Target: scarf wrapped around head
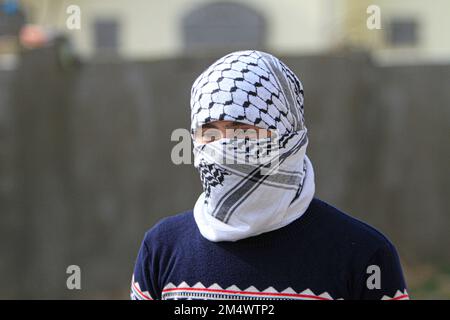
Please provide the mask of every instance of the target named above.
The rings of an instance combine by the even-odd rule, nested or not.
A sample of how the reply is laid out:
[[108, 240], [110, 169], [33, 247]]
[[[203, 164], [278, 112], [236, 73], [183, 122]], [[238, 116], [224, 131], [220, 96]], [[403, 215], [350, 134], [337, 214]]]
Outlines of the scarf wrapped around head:
[[[215, 62], [196, 79], [191, 89], [191, 131], [194, 142], [195, 167], [199, 170], [204, 192], [199, 197], [194, 208], [194, 218], [202, 235], [212, 241], [235, 241], [268, 232], [285, 226], [304, 214], [312, 199], [315, 191], [313, 166], [306, 155], [308, 139], [303, 116], [303, 87], [297, 76], [282, 62], [270, 54], [258, 51], [240, 51], [228, 54]], [[206, 144], [195, 141], [195, 135], [204, 124], [219, 120], [229, 120], [251, 125], [276, 132], [276, 147], [271, 149], [275, 157], [268, 157], [266, 162], [250, 163], [245, 162], [231, 163], [221, 160], [227, 156], [224, 145], [231, 145], [236, 150], [236, 139], [232, 140], [224, 138]], [[244, 153], [256, 154], [245, 147]]]

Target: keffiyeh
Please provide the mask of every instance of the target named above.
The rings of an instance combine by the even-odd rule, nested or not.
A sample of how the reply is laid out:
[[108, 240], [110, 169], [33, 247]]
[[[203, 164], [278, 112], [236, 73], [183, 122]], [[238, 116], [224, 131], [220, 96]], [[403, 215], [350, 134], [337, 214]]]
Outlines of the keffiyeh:
[[[202, 235], [210, 241], [235, 241], [280, 228], [300, 217], [307, 209], [314, 195], [315, 188], [313, 167], [306, 154], [308, 139], [303, 116], [303, 89], [300, 80], [284, 63], [270, 54], [258, 51], [241, 51], [231, 53], [216, 61], [195, 80], [191, 92], [191, 132], [194, 139], [194, 165], [199, 171], [204, 190], [194, 206], [194, 218]], [[195, 135], [203, 124], [220, 120], [228, 120], [256, 126], [276, 133], [268, 138], [258, 138], [250, 143], [245, 139], [236, 139], [224, 138], [208, 143], [200, 143], [195, 140]], [[238, 159], [238, 161], [223, 161], [230, 158]], [[247, 161], [250, 157], [254, 161]]]

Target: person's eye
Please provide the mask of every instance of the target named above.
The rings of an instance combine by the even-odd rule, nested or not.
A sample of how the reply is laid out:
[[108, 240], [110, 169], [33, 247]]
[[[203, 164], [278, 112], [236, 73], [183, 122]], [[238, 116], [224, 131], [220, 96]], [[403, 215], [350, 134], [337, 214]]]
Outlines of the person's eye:
[[220, 138], [220, 137], [216, 131], [217, 130], [213, 130], [209, 129], [208, 130], [204, 130], [202, 134], [202, 141], [206, 143], [208, 142], [212, 142]]

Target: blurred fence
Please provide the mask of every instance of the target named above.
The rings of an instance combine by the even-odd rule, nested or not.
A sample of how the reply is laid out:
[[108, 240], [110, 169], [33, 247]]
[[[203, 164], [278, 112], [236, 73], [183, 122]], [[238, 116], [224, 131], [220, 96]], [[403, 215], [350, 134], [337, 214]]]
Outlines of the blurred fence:
[[[162, 217], [192, 208], [201, 190], [199, 178], [193, 167], [186, 165], [176, 166], [171, 162], [170, 153], [175, 143], [169, 140], [173, 129], [189, 127], [189, 96], [191, 83], [215, 58], [189, 57], [151, 62], [84, 63], [75, 68], [62, 68], [52, 47], [23, 53], [18, 70], [0, 73], [0, 298], [126, 298], [135, 257], [144, 232]], [[309, 154], [316, 170], [317, 196], [379, 228], [395, 242], [403, 259], [410, 261], [432, 261], [438, 263], [450, 263], [450, 174], [449, 170], [450, 86], [450, 66], [376, 67], [366, 55], [349, 53], [309, 57], [281, 57], [302, 78], [306, 95], [306, 120], [310, 135]], [[66, 267], [72, 264], [80, 265], [82, 272], [82, 291], [69, 291], [66, 287]]]

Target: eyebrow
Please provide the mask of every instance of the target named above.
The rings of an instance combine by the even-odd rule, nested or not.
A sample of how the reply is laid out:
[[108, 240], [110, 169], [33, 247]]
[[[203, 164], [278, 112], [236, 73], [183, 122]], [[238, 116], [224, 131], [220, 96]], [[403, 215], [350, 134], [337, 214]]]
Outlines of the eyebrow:
[[212, 123], [207, 123], [205, 124], [204, 124], [200, 127], [205, 128], [218, 128]]
[[[226, 125], [226, 127], [232, 126], [230, 127], [243, 126], [251, 126], [251, 125], [236, 121], [234, 121], [230, 124]], [[217, 128], [217, 126], [213, 123], [215, 122], [210, 122], [212, 123], [207, 123], [202, 125], [202, 128]]]

